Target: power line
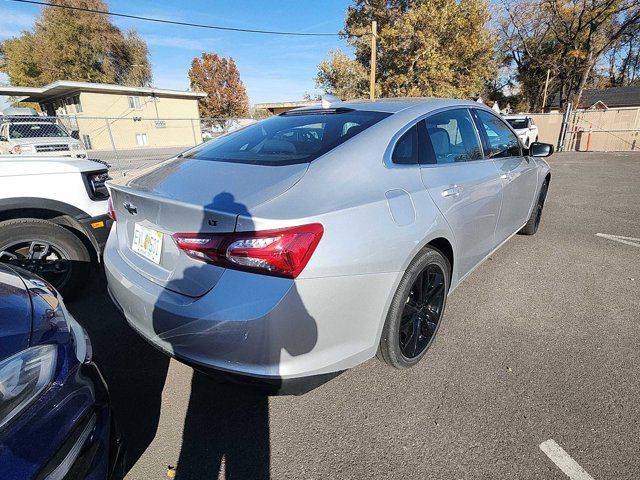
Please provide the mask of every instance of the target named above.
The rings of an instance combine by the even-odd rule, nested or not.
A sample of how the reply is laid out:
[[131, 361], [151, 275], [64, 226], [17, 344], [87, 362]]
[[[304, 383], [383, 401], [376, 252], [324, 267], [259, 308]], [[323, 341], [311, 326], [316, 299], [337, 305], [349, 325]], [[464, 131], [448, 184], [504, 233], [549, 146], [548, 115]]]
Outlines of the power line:
[[298, 32], [276, 31], [266, 30], [237, 28], [184, 22], [148, 17], [111, 12], [80, 7], [76, 7], [67, 5], [63, 5], [34, 0], [8, 0], [14, 2], [32, 4], [48, 7], [53, 7], [65, 9], [112, 16], [139, 20], [176, 25], [200, 28], [218, 30], [248, 33], [295, 36], [339, 36], [339, 33], [316, 33]]

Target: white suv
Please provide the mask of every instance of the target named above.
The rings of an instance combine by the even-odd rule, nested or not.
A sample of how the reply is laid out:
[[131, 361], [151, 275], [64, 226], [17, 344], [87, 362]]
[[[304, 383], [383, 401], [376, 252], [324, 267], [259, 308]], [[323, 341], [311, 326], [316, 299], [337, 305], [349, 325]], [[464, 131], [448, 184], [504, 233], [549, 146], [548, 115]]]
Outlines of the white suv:
[[5, 120], [0, 120], [0, 154], [25, 154], [31, 156], [62, 156], [80, 158], [87, 158], [87, 153], [81, 142], [73, 137], [62, 127], [54, 122], [29, 118], [21, 118], [13, 117]]
[[514, 130], [520, 139], [523, 145], [527, 148], [534, 142], [538, 142], [538, 128], [534, 123], [532, 117], [525, 115], [509, 115], [504, 117], [504, 118]]
[[109, 177], [106, 166], [95, 161], [74, 158], [54, 157], [38, 157], [23, 155], [0, 155], [0, 262], [24, 268], [44, 278], [64, 295], [76, 293], [85, 284], [93, 262], [100, 260], [102, 247], [106, 241], [112, 222], [108, 215], [108, 203], [109, 193], [104, 184]]

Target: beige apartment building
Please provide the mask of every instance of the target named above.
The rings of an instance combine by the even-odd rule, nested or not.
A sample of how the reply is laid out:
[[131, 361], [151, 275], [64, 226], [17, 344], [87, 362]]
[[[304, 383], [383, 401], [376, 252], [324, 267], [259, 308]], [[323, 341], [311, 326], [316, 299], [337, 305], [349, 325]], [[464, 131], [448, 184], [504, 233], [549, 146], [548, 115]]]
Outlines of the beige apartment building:
[[20, 96], [19, 101], [38, 103], [45, 114], [59, 117], [61, 122], [83, 142], [88, 149], [97, 150], [145, 148], [149, 146], [158, 147], [174, 147], [189, 146], [202, 142], [198, 108], [198, 99], [205, 97], [207, 93], [163, 89], [148, 87], [136, 87], [60, 80], [41, 87], [0, 87], [0, 95]]

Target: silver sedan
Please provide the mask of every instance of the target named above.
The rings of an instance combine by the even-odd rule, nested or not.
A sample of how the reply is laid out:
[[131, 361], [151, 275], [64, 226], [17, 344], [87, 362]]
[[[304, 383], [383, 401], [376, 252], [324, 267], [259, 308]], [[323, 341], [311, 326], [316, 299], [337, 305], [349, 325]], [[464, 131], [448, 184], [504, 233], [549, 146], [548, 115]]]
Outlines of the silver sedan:
[[111, 184], [113, 227], [104, 254], [109, 291], [131, 326], [160, 350], [195, 367], [259, 385], [280, 393], [301, 393], [376, 355], [394, 368], [414, 366], [428, 352], [442, 319], [447, 296], [480, 264], [515, 233], [534, 234], [538, 228], [550, 178], [550, 168], [543, 158], [553, 153], [553, 146], [536, 142], [525, 149], [510, 126], [491, 110], [473, 102], [442, 99], [410, 99], [335, 103], [330, 106], [292, 110], [194, 148], [123, 185]]

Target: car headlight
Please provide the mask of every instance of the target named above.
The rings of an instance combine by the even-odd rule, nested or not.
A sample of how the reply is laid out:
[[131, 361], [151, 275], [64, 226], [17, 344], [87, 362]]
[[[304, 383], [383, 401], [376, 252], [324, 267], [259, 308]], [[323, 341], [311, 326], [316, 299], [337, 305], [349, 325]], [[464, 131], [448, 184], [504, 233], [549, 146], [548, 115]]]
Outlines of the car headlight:
[[109, 196], [108, 190], [105, 184], [106, 181], [111, 179], [107, 171], [102, 171], [98, 172], [90, 172], [85, 174], [86, 184], [87, 188], [90, 198], [97, 200], [106, 200]]
[[28, 406], [49, 386], [53, 379], [55, 372], [57, 347], [53, 345], [42, 345], [28, 348], [0, 362], [0, 429]]
[[11, 148], [11, 152], [15, 154], [35, 153], [35, 147], [32, 145], [16, 145]]

